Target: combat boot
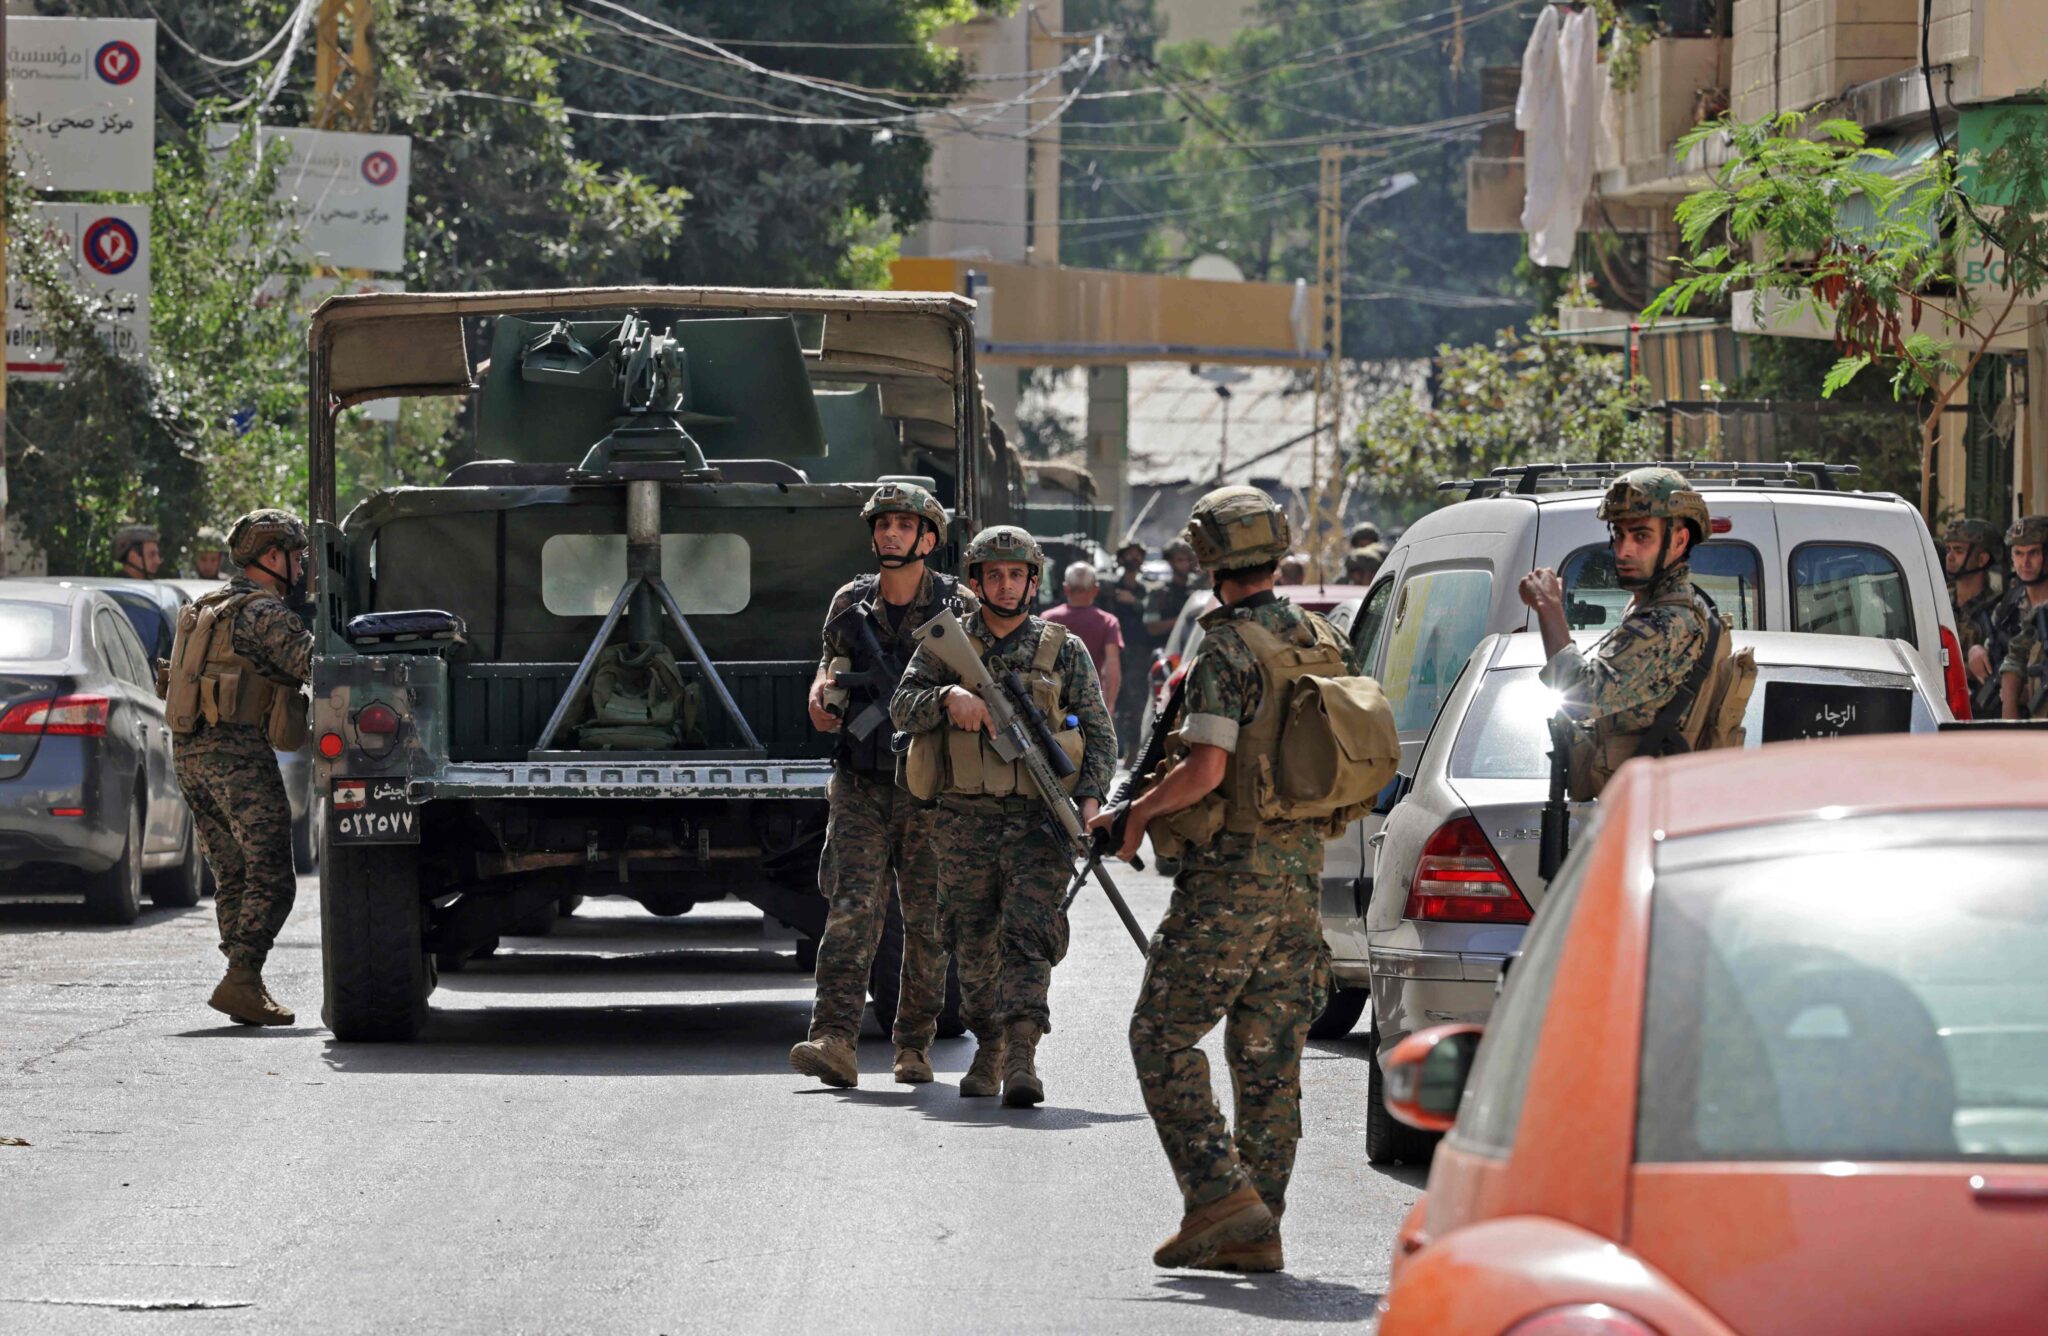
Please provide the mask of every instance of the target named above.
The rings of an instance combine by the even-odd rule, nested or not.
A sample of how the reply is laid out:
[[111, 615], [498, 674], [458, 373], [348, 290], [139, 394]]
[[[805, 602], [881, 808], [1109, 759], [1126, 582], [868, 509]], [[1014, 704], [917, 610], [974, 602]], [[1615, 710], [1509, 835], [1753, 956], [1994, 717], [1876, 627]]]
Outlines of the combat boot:
[[999, 1094], [1006, 1045], [1004, 1036], [999, 1033], [990, 1039], [977, 1036], [977, 1049], [969, 1069], [961, 1080], [958, 1093], [964, 1097], [987, 1097]]
[[294, 1024], [296, 1014], [277, 1003], [268, 993], [257, 969], [231, 966], [210, 997], [208, 1005], [244, 1025], [257, 1026]]
[[1042, 1032], [1035, 1021], [1015, 1021], [1008, 1026], [1005, 1037], [1006, 1047], [1003, 1069], [1002, 1099], [1005, 1106], [1020, 1108], [1036, 1106], [1044, 1100], [1044, 1087], [1035, 1071], [1035, 1046]]
[[814, 1077], [828, 1085], [840, 1088], [857, 1087], [858, 1073], [855, 1049], [852, 1043], [835, 1036], [827, 1036], [821, 1039], [802, 1041], [791, 1048], [789, 1057], [792, 1068], [799, 1073]]
[[1243, 1272], [1277, 1272], [1285, 1269], [1280, 1231], [1277, 1224], [1270, 1232], [1251, 1241], [1228, 1244], [1221, 1247], [1207, 1260], [1199, 1264], [1202, 1269], [1229, 1270]]
[[1257, 1238], [1274, 1230], [1276, 1221], [1256, 1191], [1248, 1182], [1220, 1199], [1186, 1212], [1177, 1232], [1158, 1247], [1154, 1255], [1155, 1264], [1164, 1267], [1199, 1267], [1227, 1245]]
[[933, 1080], [933, 1072], [925, 1048], [898, 1046], [892, 1074], [895, 1082], [905, 1084], [917, 1084], [928, 1083]]

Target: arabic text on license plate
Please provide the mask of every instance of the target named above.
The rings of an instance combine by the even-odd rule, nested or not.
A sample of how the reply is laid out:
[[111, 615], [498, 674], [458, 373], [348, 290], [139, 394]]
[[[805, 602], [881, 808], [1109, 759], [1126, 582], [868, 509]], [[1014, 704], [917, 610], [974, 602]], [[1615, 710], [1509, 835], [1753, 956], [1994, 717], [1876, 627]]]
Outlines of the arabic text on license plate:
[[338, 843], [417, 843], [420, 838], [418, 808], [408, 802], [406, 781], [402, 779], [336, 779], [332, 792], [332, 838]]

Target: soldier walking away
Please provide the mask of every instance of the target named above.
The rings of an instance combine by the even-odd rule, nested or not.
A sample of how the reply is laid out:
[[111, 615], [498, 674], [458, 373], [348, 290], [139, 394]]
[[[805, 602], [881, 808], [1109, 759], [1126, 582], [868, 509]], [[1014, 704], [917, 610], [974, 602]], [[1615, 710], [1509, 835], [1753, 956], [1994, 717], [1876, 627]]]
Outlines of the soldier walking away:
[[1194, 548], [1183, 539], [1177, 539], [1167, 545], [1164, 552], [1171, 568], [1170, 578], [1153, 588], [1146, 610], [1146, 629], [1156, 642], [1163, 644], [1171, 633], [1188, 598], [1198, 592], [1201, 587], [1196, 574], [1197, 560]]
[[1623, 621], [1584, 654], [1572, 644], [1561, 582], [1556, 570], [1542, 567], [1523, 577], [1518, 590], [1522, 601], [1534, 610], [1548, 659], [1538, 678], [1562, 695], [1561, 709], [1574, 725], [1570, 766], [1572, 796], [1582, 801], [1594, 798], [1621, 763], [1635, 756], [1690, 750], [1699, 744], [1703, 712], [1692, 708], [1698, 700], [1715, 700], [1718, 683], [1703, 683], [1693, 671], [1712, 646], [1708, 675], [1725, 670], [1729, 655], [1728, 638], [1710, 601], [1690, 583], [1689, 555], [1710, 533], [1710, 515], [1704, 499], [1676, 470], [1652, 467], [1629, 471], [1611, 484], [1596, 513], [1607, 524], [1618, 583], [1634, 594]]
[[208, 1005], [247, 1025], [291, 1025], [295, 1014], [272, 999], [261, 977], [262, 966], [296, 898], [291, 813], [274, 752], [297, 750], [306, 740], [306, 714], [301, 689], [309, 677], [313, 637], [287, 603], [301, 600], [305, 590], [306, 529], [298, 518], [282, 510], [262, 508], [237, 521], [228, 542], [240, 575], [182, 610], [164, 681], [176, 776], [194, 817], [204, 854], [216, 874], [221, 949], [230, 964]]
[[1098, 601], [1119, 620], [1123, 640], [1121, 684], [1112, 701], [1114, 721], [1122, 750], [1128, 758], [1141, 743], [1138, 738], [1145, 700], [1150, 688], [1150, 672], [1156, 640], [1146, 627], [1146, 608], [1153, 586], [1142, 577], [1147, 548], [1135, 540], [1126, 542], [1116, 554], [1120, 569], [1118, 576]]
[[2018, 520], [2005, 535], [2018, 591], [2011, 604], [2016, 626], [2000, 661], [2002, 719], [2048, 719], [2048, 515], [2032, 515]]
[[212, 580], [224, 578], [222, 568], [227, 552], [227, 540], [213, 527], [202, 527], [196, 536], [192, 548], [193, 565], [191, 579]]
[[131, 523], [118, 529], [113, 538], [113, 552], [116, 568], [114, 575], [134, 579], [156, 579], [162, 564], [160, 534], [154, 527]]
[[[959, 1088], [962, 1096], [1000, 1095], [1013, 1108], [1042, 1102], [1045, 1088], [1035, 1069], [1035, 1045], [1051, 1027], [1048, 994], [1052, 969], [1066, 954], [1070, 932], [1062, 901], [1072, 871], [1072, 849], [1022, 764], [1003, 760], [990, 743], [987, 706], [946, 666], [922, 647], [912, 658], [891, 706], [894, 722], [910, 736], [904, 776], [912, 792], [934, 792], [938, 799], [939, 892], [944, 931], [960, 972], [965, 1023], [977, 1038], [977, 1053]], [[1114, 775], [1114, 732], [1092, 663], [1081, 643], [1064, 628], [1029, 614], [1046, 558], [1036, 541], [1021, 528], [997, 525], [974, 536], [962, 564], [981, 604], [963, 626], [996, 681], [1014, 672], [1053, 726], [1056, 741], [1076, 763], [1070, 791], [1084, 819], [1092, 819]]]
[[955, 578], [928, 570], [926, 559], [939, 543], [947, 523], [943, 506], [923, 487], [894, 483], [880, 486], [861, 511], [880, 570], [854, 578], [836, 593], [826, 614], [823, 655], [809, 695], [813, 727], [836, 736], [826, 839], [820, 863], [820, 890], [831, 906], [816, 957], [816, 1002], [807, 1038], [789, 1052], [793, 1069], [842, 1089], [858, 1085], [856, 1047], [866, 993], [892, 890], [898, 895], [905, 932], [894, 1032], [894, 1080], [908, 1084], [930, 1082], [929, 1049], [944, 1000], [947, 957], [940, 933], [932, 806], [897, 787], [891, 729], [884, 718], [859, 738], [846, 725], [871, 707], [886, 712], [894, 685], [870, 682], [837, 692], [834, 669], [872, 673], [879, 665], [866, 663], [843, 630], [849, 612], [865, 621], [887, 662], [899, 668], [911, 657], [913, 630], [963, 596]]
[[[1204, 570], [1211, 573], [1222, 605], [1200, 619], [1206, 635], [1185, 679], [1184, 721], [1169, 741], [1165, 772], [1130, 808], [1120, 857], [1131, 859], [1149, 828], [1159, 855], [1181, 858], [1168, 911], [1152, 937], [1146, 973], [1130, 1025], [1129, 1043], [1146, 1103], [1184, 1198], [1180, 1229], [1153, 1256], [1157, 1264], [1274, 1272], [1284, 1265], [1279, 1225], [1301, 1128], [1299, 1073], [1308, 1026], [1326, 999], [1328, 970], [1316, 892], [1327, 820], [1262, 819], [1255, 796], [1258, 780], [1278, 762], [1283, 693], [1297, 675], [1343, 675], [1345, 643], [1327, 622], [1273, 593], [1278, 563], [1288, 551], [1291, 526], [1271, 497], [1253, 487], [1225, 487], [1196, 502], [1186, 532]], [[1196, 1045], [1221, 1019], [1236, 1099], [1234, 1134], [1214, 1101], [1208, 1060]]]

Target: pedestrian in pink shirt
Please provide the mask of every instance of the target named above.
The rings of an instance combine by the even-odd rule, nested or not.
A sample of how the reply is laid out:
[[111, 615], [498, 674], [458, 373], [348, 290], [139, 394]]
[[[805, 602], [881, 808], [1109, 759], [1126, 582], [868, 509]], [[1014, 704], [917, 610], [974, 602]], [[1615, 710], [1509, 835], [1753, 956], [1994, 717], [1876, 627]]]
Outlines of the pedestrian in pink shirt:
[[1120, 657], [1123, 644], [1121, 624], [1114, 615], [1094, 606], [1099, 590], [1097, 572], [1086, 562], [1074, 562], [1065, 571], [1066, 602], [1045, 612], [1044, 619], [1064, 625], [1082, 641], [1095, 665], [1106, 701], [1116, 701], [1121, 679]]

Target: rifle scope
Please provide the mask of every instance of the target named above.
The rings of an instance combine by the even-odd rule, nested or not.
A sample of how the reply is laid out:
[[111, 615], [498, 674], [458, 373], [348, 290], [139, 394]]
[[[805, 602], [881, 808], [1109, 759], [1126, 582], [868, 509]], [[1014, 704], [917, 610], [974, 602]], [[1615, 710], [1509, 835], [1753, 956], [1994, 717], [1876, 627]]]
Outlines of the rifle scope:
[[1064, 780], [1076, 772], [1075, 764], [1058, 743], [1049, 719], [1035, 703], [1018, 673], [1013, 670], [1005, 673], [1001, 680], [1002, 687], [1036, 736], [1043, 752], [1056, 777]]

